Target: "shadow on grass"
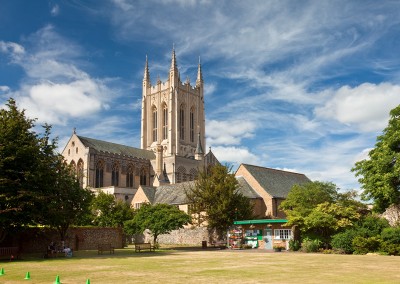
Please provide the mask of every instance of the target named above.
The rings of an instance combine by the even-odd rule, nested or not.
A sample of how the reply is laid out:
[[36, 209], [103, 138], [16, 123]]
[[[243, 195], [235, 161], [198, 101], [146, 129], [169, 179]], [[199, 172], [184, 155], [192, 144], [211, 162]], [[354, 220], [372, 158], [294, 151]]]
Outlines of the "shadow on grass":
[[[16, 260], [12, 260], [12, 262], [23, 262], [27, 261], [44, 262], [55, 262], [69, 260], [94, 259], [125, 258], [150, 257], [166, 255], [171, 255], [173, 254], [188, 251], [186, 252], [201, 251], [211, 251], [220, 250], [217, 248], [211, 248], [203, 249], [199, 246], [163, 246], [158, 249], [154, 252], [142, 251], [144, 252], [135, 252], [134, 246], [130, 246], [122, 249], [115, 249], [115, 253], [111, 254], [107, 253], [99, 254], [97, 250], [84, 250], [74, 251], [72, 257], [68, 257], [62, 256], [51, 258], [44, 258], [42, 253], [38, 253], [22, 254], [21, 259]], [[0, 263], [5, 263], [10, 262], [10, 260], [4, 259], [0, 259]]]

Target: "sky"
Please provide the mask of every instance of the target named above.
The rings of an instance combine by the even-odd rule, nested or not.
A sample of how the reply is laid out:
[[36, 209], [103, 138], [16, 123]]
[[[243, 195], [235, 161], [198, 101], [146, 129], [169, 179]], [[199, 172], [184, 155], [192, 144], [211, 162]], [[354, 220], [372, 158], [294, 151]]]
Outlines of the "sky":
[[351, 169], [357, 161], [365, 159], [388, 122], [390, 110], [400, 104], [400, 1], [344, 1], [225, 0], [136, 0], [0, 0], [0, 107], [4, 108], [8, 98], [14, 98], [21, 109], [25, 109], [28, 117], [37, 119], [37, 125], [50, 124], [61, 151], [75, 128], [79, 135], [140, 148], [141, 90], [146, 55], [148, 59], [151, 80], [154, 85], [158, 79], [166, 82], [174, 47], [182, 82], [188, 79], [195, 85], [198, 61], [200, 57], [205, 87], [206, 135], [206, 150], [210, 147], [219, 160], [236, 168], [243, 163], [303, 173], [313, 180], [333, 182], [342, 190], [361, 189]]

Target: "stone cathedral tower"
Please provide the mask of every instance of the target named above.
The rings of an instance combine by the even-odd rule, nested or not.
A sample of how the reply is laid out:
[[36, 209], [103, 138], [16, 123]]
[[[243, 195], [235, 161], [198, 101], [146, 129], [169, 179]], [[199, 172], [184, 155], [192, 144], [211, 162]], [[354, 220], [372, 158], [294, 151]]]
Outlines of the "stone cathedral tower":
[[198, 67], [196, 84], [192, 86], [189, 79], [182, 83], [177, 65], [175, 51], [173, 48], [170, 70], [168, 78], [166, 82], [162, 82], [158, 79], [155, 85], [151, 85], [150, 75], [147, 57], [146, 58], [143, 81], [142, 104], [141, 131], [141, 148], [145, 150], [150, 150], [155, 153], [156, 159], [151, 162], [156, 175], [155, 182], [158, 180], [161, 184], [167, 182], [172, 184], [195, 179], [200, 168], [204, 166], [205, 128], [204, 93], [204, 84], [202, 74], [201, 65], [199, 61]]

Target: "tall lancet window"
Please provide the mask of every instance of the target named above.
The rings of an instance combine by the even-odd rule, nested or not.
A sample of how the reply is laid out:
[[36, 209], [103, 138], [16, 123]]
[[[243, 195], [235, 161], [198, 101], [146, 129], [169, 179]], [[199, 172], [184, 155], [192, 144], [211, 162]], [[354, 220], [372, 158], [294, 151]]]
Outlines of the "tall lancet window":
[[104, 162], [101, 160], [99, 160], [96, 165], [95, 176], [95, 186], [96, 188], [103, 187], [104, 168]]
[[180, 134], [180, 139], [183, 140], [185, 139], [185, 115], [184, 106], [183, 103], [180, 107], [179, 118]]
[[130, 164], [128, 167], [127, 173], [126, 176], [126, 187], [131, 188], [135, 187], [134, 186], [134, 169], [133, 165]]
[[112, 176], [111, 185], [114, 186], [118, 186], [119, 184], [119, 166], [116, 162], [114, 165], [113, 163], [112, 170]]
[[157, 140], [157, 108], [154, 106], [152, 109], [152, 134], [153, 142], [156, 142]]
[[77, 176], [80, 186], [83, 187], [84, 171], [84, 163], [82, 159], [81, 158], [78, 162], [77, 167]]
[[166, 104], [164, 104], [163, 107], [163, 122], [162, 120], [163, 126], [163, 140], [167, 139], [168, 137], [168, 108]]
[[194, 118], [195, 116], [194, 111], [194, 107], [192, 107], [190, 111], [190, 142], [194, 142], [194, 127], [195, 123]]

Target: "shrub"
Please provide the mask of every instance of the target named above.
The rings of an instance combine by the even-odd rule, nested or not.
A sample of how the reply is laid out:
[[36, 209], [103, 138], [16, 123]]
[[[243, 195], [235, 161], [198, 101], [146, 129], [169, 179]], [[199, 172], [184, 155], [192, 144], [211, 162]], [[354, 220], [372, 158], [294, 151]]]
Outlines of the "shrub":
[[289, 250], [293, 251], [297, 251], [300, 250], [301, 246], [301, 244], [299, 240], [289, 240]]
[[366, 216], [361, 220], [357, 226], [357, 230], [361, 232], [363, 237], [371, 237], [379, 235], [384, 229], [389, 227], [389, 224], [387, 220], [383, 218], [376, 215], [371, 214]]
[[301, 250], [304, 252], [310, 253], [311, 252], [318, 252], [319, 249], [321, 245], [321, 241], [317, 239], [312, 240], [310, 239], [304, 239], [301, 246]]
[[355, 237], [352, 243], [354, 249], [354, 253], [359, 254], [365, 254], [369, 252], [375, 252], [379, 250], [382, 241], [377, 237], [373, 237], [365, 238], [360, 236], [356, 236], [358, 237]]
[[396, 244], [400, 244], [400, 227], [389, 227], [382, 230], [381, 236], [382, 240], [391, 243]]
[[382, 231], [381, 236], [382, 242], [381, 247], [381, 251], [391, 255], [400, 255], [400, 227], [389, 227], [391, 228], [386, 228]]
[[400, 244], [395, 244], [383, 241], [381, 245], [380, 250], [381, 251], [389, 255], [400, 255]]
[[352, 243], [354, 238], [359, 235], [359, 232], [355, 230], [350, 229], [345, 231], [341, 233], [339, 233], [333, 236], [331, 241], [331, 245], [333, 249], [343, 252], [347, 254], [351, 254], [355, 251], [354, 250]]

